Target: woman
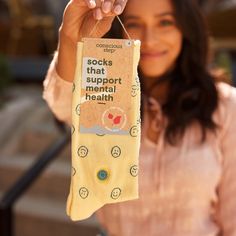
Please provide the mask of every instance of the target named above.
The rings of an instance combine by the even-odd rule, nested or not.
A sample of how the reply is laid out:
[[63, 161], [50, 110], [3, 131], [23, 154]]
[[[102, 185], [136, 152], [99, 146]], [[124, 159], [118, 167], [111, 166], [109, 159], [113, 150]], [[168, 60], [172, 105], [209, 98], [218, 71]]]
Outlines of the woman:
[[236, 203], [235, 199], [236, 189], [236, 152], [234, 148], [236, 128], [234, 121], [236, 117], [236, 92], [234, 88], [224, 83], [217, 82], [207, 69], [207, 36], [203, 19], [196, 2], [192, 0], [145, 0], [111, 1], [105, 0], [101, 5], [101, 1], [74, 0], [69, 3], [65, 11], [62, 25], [59, 32], [58, 52], [55, 56], [44, 83], [44, 98], [58, 118], [70, 124], [71, 90], [75, 67], [76, 42], [84, 36], [88, 36], [98, 19], [100, 21], [91, 37], [126, 37], [116, 21], [113, 22], [115, 15], [119, 15], [131, 37], [142, 41], [139, 69], [142, 91], [142, 133], [139, 165], [140, 175], [139, 180], [140, 198], [136, 200], [106, 205], [97, 211], [96, 214], [102, 226], [110, 235], [121, 236], [139, 235], [156, 236], [219, 236], [236, 236]]

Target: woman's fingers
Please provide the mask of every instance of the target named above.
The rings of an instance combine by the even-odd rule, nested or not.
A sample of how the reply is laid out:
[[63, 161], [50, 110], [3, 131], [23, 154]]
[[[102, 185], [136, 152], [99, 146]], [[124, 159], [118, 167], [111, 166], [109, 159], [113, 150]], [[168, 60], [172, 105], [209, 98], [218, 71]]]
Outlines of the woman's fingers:
[[109, 0], [104, 0], [102, 4], [102, 8], [103, 12], [107, 14], [110, 13], [113, 7], [113, 2], [115, 1]]
[[108, 13], [112, 13], [117, 15], [122, 13], [126, 5], [127, 1], [128, 0], [104, 0], [102, 4], [102, 9], [103, 13], [108, 14]]
[[102, 13], [101, 8], [97, 8], [93, 10], [93, 15], [96, 20], [101, 20], [103, 18], [103, 14]]
[[73, 0], [76, 2], [80, 1], [84, 1], [87, 4], [88, 8], [92, 9], [93, 11], [93, 15], [94, 19], [98, 20], [102, 20], [104, 18], [102, 17], [113, 16], [118, 15], [122, 13], [125, 7], [128, 0]]
[[96, 1], [94, 0], [85, 0], [86, 4], [87, 2], [88, 7], [92, 9], [96, 7]]
[[113, 5], [113, 12], [117, 15], [121, 14], [123, 11], [127, 3], [127, 0], [116, 0], [114, 4]]

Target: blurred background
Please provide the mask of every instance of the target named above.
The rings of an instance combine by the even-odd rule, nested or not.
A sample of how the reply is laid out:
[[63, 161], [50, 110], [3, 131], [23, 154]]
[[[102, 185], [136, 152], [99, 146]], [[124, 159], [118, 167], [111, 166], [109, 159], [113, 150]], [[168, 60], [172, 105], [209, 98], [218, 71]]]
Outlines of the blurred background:
[[[0, 236], [7, 236], [15, 235], [20, 236], [78, 235], [85, 236], [96, 235], [99, 231], [99, 226], [94, 216], [78, 223], [70, 221], [65, 212], [65, 207], [70, 181], [70, 143], [68, 129], [55, 119], [42, 98], [42, 82], [45, 77], [50, 62], [57, 45], [57, 36], [64, 8], [68, 1], [64, 0], [0, 0], [0, 128]], [[208, 21], [211, 37], [210, 41], [212, 54], [211, 68], [219, 68], [219, 73], [225, 74], [225, 80], [235, 86], [236, 82], [236, 0], [198, 0]]]

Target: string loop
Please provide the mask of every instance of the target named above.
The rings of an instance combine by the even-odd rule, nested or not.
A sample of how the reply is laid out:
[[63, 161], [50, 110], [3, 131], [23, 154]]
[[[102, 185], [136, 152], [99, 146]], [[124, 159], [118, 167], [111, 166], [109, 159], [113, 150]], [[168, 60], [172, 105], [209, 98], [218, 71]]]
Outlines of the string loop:
[[[128, 32], [125, 28], [125, 27], [120, 18], [117, 14], [116, 16], [117, 18], [125, 32], [129, 39], [131, 40], [131, 38]], [[97, 26], [100, 21], [101, 20], [98, 20], [92, 29], [89, 35], [89, 38], [95, 30]]]

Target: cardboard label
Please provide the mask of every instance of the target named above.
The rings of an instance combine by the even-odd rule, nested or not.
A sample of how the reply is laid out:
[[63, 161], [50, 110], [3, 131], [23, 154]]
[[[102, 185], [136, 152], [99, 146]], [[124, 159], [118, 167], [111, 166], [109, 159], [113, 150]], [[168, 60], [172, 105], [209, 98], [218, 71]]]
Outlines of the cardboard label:
[[80, 133], [109, 134], [129, 135], [129, 131], [131, 127], [131, 123], [130, 119], [132, 110], [131, 109], [131, 91], [133, 76], [133, 68], [134, 40], [118, 39], [113, 39], [83, 38], [82, 40], [84, 44], [83, 48], [82, 69], [81, 94], [80, 109]]

